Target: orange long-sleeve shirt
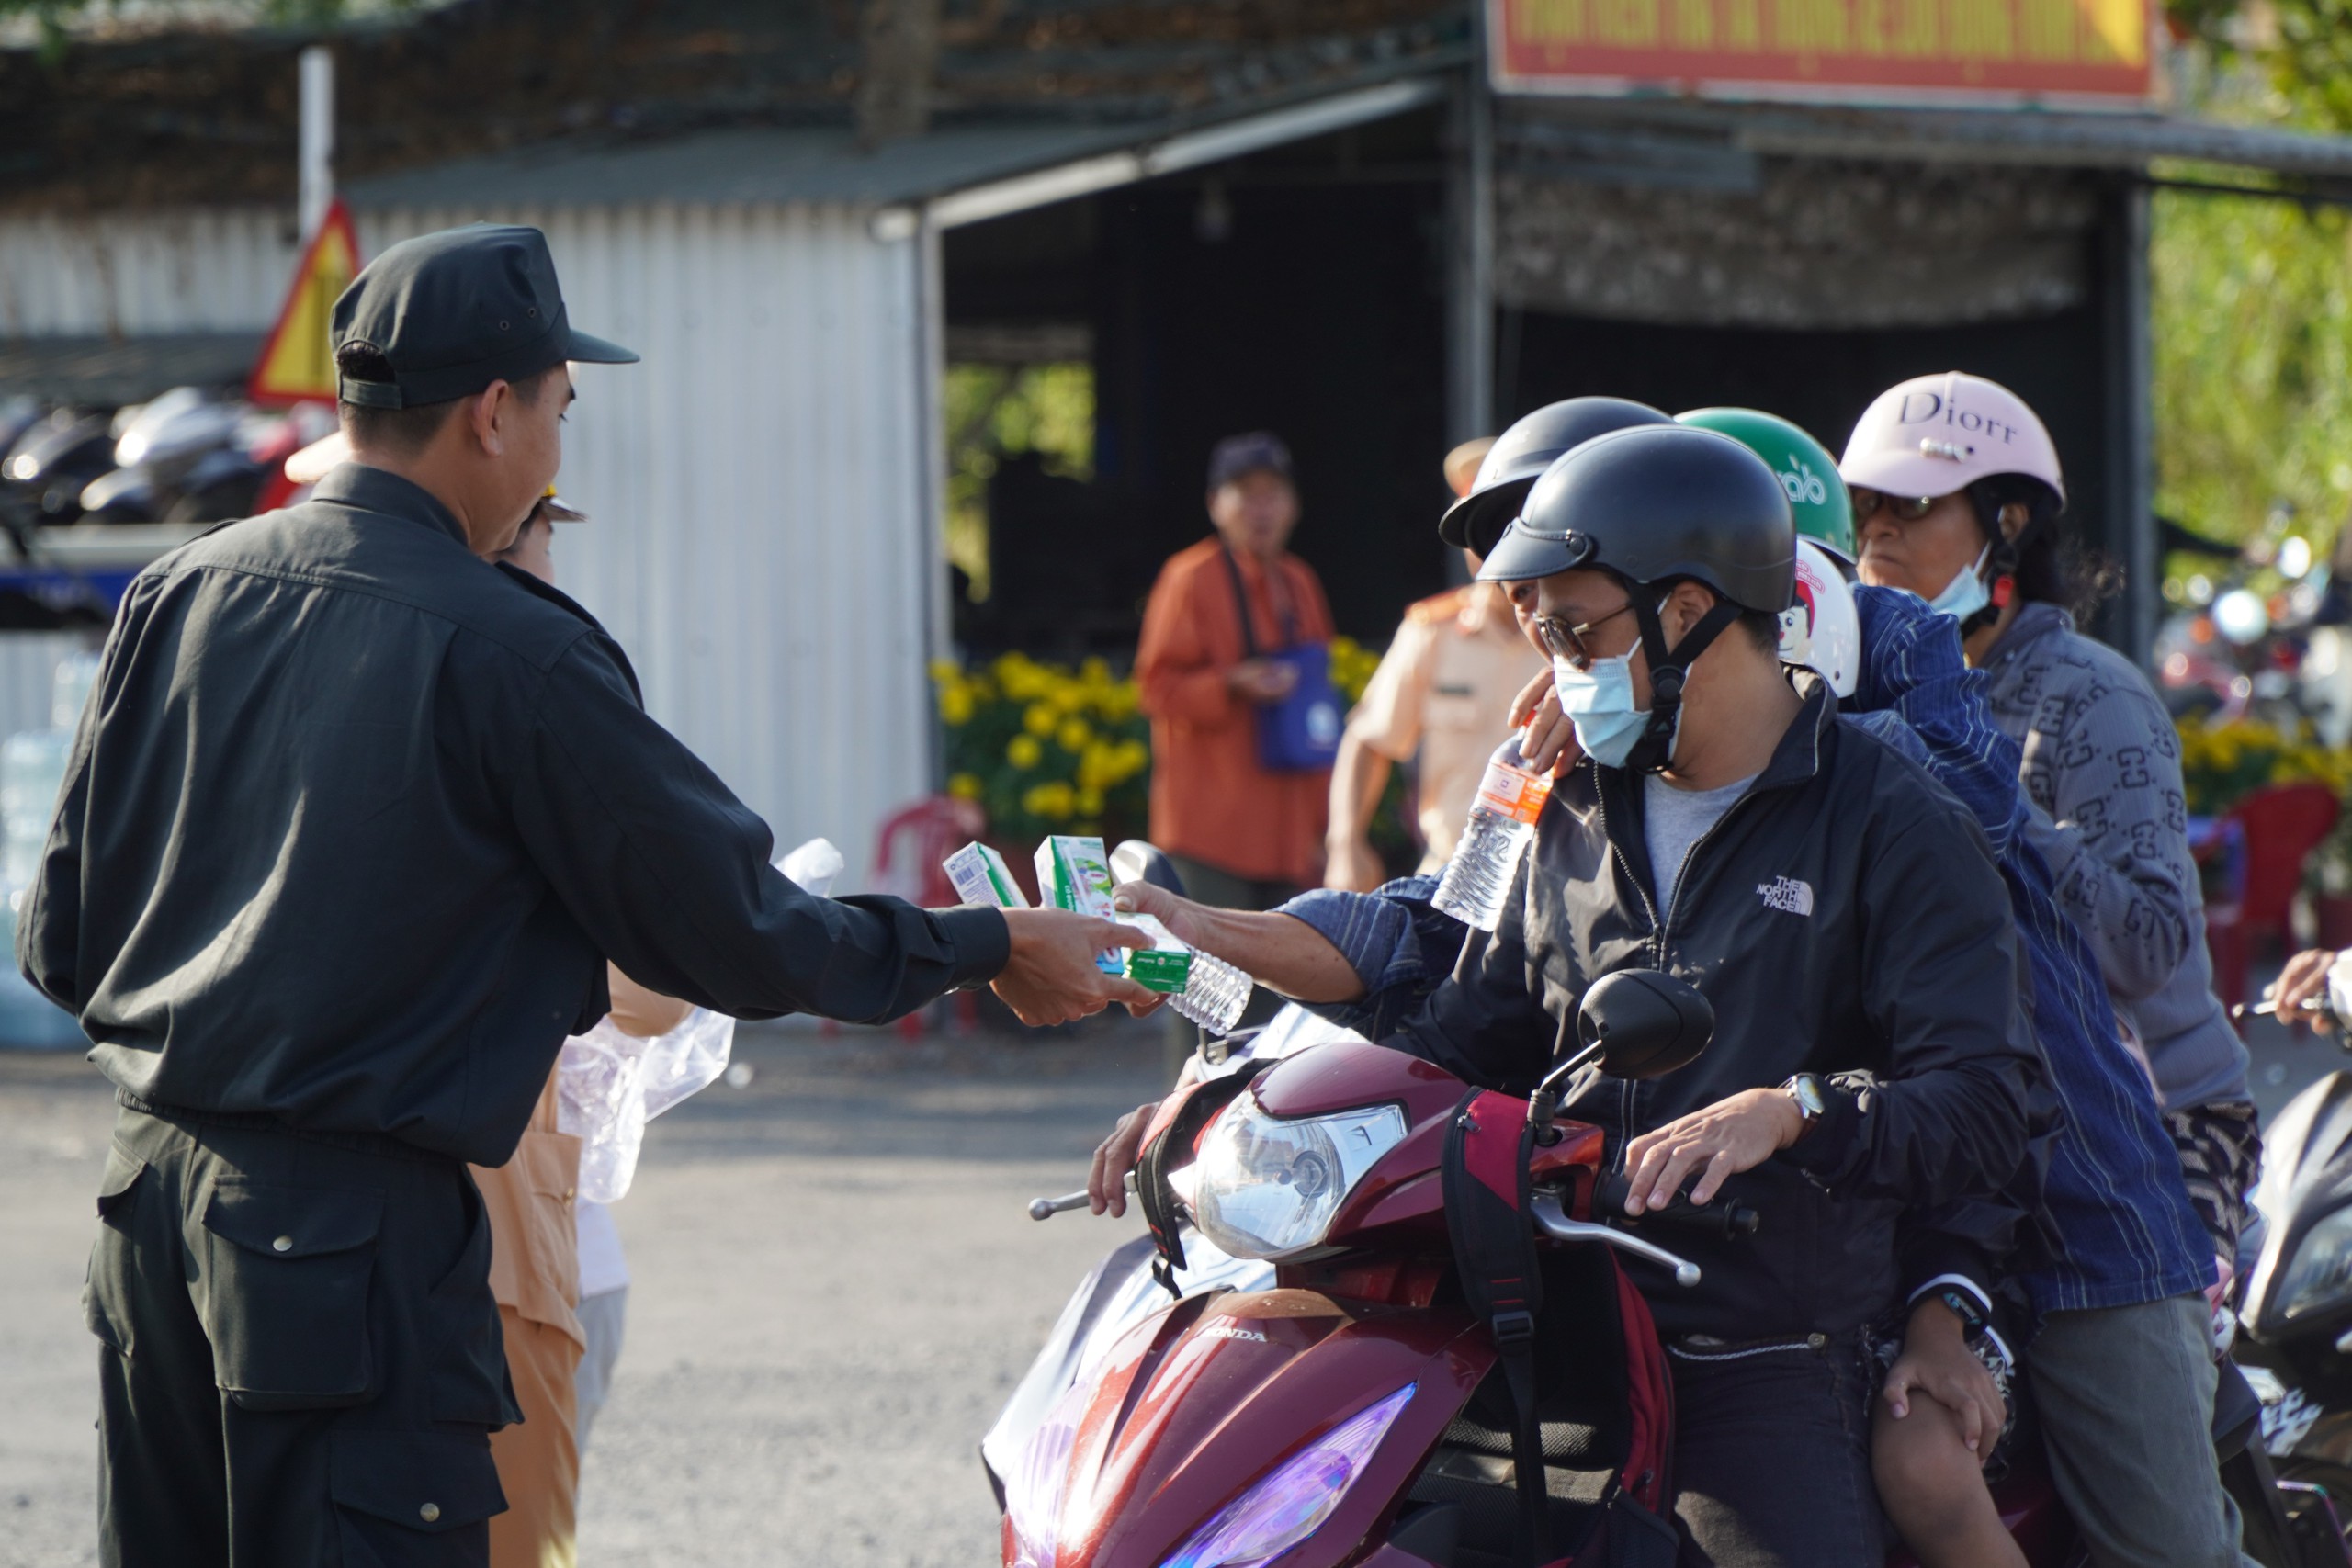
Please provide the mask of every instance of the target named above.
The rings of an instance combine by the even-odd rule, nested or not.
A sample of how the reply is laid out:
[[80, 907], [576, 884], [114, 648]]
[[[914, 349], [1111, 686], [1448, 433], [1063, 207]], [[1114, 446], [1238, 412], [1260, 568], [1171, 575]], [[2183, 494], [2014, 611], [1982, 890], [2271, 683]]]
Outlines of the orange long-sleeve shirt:
[[[1329, 770], [1274, 773], [1259, 765], [1254, 705], [1229, 692], [1226, 673], [1246, 657], [1241, 626], [1220, 540], [1213, 536], [1178, 553], [1164, 565], [1148, 603], [1136, 666], [1142, 707], [1153, 721], [1150, 835], [1159, 846], [1249, 879], [1317, 884], [1328, 812]], [[1296, 642], [1328, 642], [1334, 631], [1320, 581], [1306, 562], [1285, 552], [1271, 575], [1254, 557], [1236, 553], [1250, 606], [1255, 644], [1261, 654], [1285, 646], [1275, 594], [1286, 599]]]

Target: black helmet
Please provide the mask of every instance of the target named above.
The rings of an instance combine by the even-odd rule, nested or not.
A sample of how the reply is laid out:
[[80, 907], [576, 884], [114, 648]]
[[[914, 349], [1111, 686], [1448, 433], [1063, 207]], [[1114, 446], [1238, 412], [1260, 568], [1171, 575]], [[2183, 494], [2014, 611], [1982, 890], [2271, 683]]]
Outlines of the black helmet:
[[1481, 464], [1472, 490], [1443, 514], [1439, 530], [1444, 543], [1487, 556], [1519, 513], [1530, 489], [1553, 460], [1573, 447], [1602, 434], [1634, 426], [1672, 423], [1666, 412], [1633, 400], [1605, 397], [1582, 397], [1549, 404], [1517, 420], [1497, 439]]
[[1550, 466], [1527, 495], [1520, 517], [1488, 556], [1479, 577], [1490, 581], [1521, 581], [1580, 568], [1604, 568], [1634, 584], [1691, 577], [1743, 608], [1777, 614], [1788, 607], [1794, 588], [1794, 525], [1787, 496], [1771, 469], [1744, 444], [1713, 432], [1668, 423], [1666, 427], [1624, 430], [1588, 443]]
[[[1624, 766], [1652, 773], [1668, 766], [1678, 728], [1679, 701], [1690, 665], [1743, 611], [1779, 614], [1790, 607], [1794, 589], [1795, 530], [1789, 500], [1776, 474], [1751, 448], [1730, 437], [1694, 426], [1627, 429], [1589, 441], [1553, 463], [1529, 492], [1520, 516], [1485, 562], [1482, 581], [1521, 581], [1578, 569], [1608, 570], [1627, 583], [1651, 682], [1650, 720]], [[1654, 597], [1639, 588], [1685, 579], [1704, 582], [1719, 601], [1669, 649]]]

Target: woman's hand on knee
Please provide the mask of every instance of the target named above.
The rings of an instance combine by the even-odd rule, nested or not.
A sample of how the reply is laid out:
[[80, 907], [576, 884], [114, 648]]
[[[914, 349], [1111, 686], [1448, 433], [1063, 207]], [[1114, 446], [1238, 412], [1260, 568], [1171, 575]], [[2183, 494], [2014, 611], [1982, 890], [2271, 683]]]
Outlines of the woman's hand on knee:
[[2006, 1405], [1995, 1379], [1967, 1343], [1958, 1318], [1939, 1302], [1927, 1301], [1915, 1309], [1906, 1326], [1904, 1349], [1887, 1375], [1881, 1393], [1894, 1419], [1907, 1418], [1917, 1397], [1925, 1396], [1951, 1411], [1966, 1448], [1981, 1461], [1986, 1460], [2007, 1420]]

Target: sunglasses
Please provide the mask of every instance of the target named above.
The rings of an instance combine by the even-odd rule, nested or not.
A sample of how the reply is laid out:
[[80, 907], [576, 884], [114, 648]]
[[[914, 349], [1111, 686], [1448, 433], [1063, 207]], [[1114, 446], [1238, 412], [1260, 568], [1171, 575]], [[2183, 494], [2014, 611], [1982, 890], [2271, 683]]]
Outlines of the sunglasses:
[[1611, 611], [1585, 623], [1572, 625], [1556, 615], [1538, 616], [1533, 624], [1545, 647], [1555, 657], [1566, 660], [1574, 670], [1582, 672], [1589, 670], [1596, 658], [1585, 644], [1584, 637], [1598, 626], [1632, 610], [1634, 604], [1630, 601]]
[[1850, 490], [1849, 494], [1854, 522], [1859, 526], [1866, 523], [1883, 506], [1899, 522], [1908, 524], [1922, 520], [1944, 498], [1934, 496], [1894, 496], [1858, 487]]

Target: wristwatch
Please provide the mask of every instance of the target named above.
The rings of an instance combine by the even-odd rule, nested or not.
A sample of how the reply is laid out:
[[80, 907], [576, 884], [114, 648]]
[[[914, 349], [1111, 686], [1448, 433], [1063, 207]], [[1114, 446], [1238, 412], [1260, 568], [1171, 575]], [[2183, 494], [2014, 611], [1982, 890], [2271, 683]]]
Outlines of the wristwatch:
[[1789, 1078], [1781, 1087], [1782, 1092], [1788, 1095], [1798, 1110], [1802, 1122], [1799, 1139], [1809, 1134], [1826, 1111], [1826, 1104], [1819, 1080], [1812, 1074], [1799, 1074]]
[[1983, 1305], [1973, 1292], [1947, 1284], [1938, 1289], [1931, 1297], [1946, 1307], [1960, 1322], [1965, 1341], [1973, 1346], [1984, 1334], [1989, 1325], [1988, 1316]]

